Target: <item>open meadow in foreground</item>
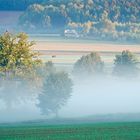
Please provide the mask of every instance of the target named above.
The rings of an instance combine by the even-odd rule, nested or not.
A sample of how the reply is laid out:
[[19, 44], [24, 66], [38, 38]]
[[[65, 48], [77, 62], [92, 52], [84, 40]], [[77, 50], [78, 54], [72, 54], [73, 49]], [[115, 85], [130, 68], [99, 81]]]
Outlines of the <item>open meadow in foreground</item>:
[[22, 126], [0, 127], [0, 140], [139, 140], [140, 138], [140, 123], [134, 122], [136, 123], [102, 123], [94, 124], [74, 125], [66, 125], [46, 126], [42, 125], [36, 126]]

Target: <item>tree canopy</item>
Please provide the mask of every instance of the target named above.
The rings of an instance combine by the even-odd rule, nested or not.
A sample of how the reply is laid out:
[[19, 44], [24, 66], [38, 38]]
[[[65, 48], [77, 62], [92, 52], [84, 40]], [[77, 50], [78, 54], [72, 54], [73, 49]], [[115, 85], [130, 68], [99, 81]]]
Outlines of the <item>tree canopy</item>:
[[67, 73], [63, 72], [54, 72], [56, 73], [51, 73], [47, 76], [46, 77], [43, 84], [43, 88], [42, 93], [38, 96], [39, 104], [37, 105], [40, 109], [42, 113], [43, 114], [48, 115], [50, 113], [55, 113], [57, 117], [58, 113], [58, 111], [62, 106], [66, 104], [67, 100], [70, 98], [72, 90], [72, 84], [73, 86], [71, 79], [69, 78]]
[[101, 74], [103, 71], [104, 64], [102, 60], [101, 59], [99, 54], [95, 52], [93, 52], [85, 56], [83, 56], [76, 62], [74, 66], [73, 73], [77, 74], [76, 75], [80, 74], [81, 75], [88, 75], [93, 76], [91, 75]]
[[137, 24], [140, 20], [140, 4], [139, 0], [127, 1], [129, 0], [66, 0], [59, 0], [55, 1], [51, 0], [12, 0], [0, 0], [0, 10], [26, 10], [26, 8], [32, 4], [36, 4], [34, 3], [45, 5], [53, 5], [59, 7], [61, 7], [61, 5], [65, 5], [68, 12], [70, 12], [70, 17], [74, 17], [74, 21], [75, 20], [77, 19], [78, 21], [83, 19], [88, 20], [94, 18], [94, 20], [99, 20], [101, 17], [103, 12], [106, 11], [107, 11], [109, 15], [109, 19], [112, 21], [116, 21], [124, 23], [125, 22], [137, 22]]
[[62, 0], [58, 1], [47, 1], [37, 2], [33, 4], [28, 6], [28, 7], [24, 12], [19, 19], [19, 24], [24, 30], [31, 31], [38, 31], [49, 33], [51, 32], [60, 33], [64, 32], [65, 29], [70, 28], [74, 29], [80, 34], [85, 35], [83, 36], [88, 36], [99, 39], [104, 39], [119, 40], [123, 41], [127, 40], [138, 41], [140, 40], [140, 4], [138, 0], [131, 1], [123, 0], [114, 0], [110, 1], [110, 0], [105, 1], [95, 0], [77, 0], [79, 1], [74, 0], [66, 1]]
[[122, 76], [133, 76], [137, 74], [138, 70], [138, 69], [137, 65], [138, 61], [135, 55], [129, 51], [128, 50], [124, 51], [119, 55], [116, 55], [114, 62], [114, 66], [115, 64], [113, 72], [115, 75]]
[[28, 40], [28, 36], [24, 33], [20, 33], [16, 35], [12, 34], [8, 32], [5, 32], [4, 34], [0, 36], [0, 71], [2, 72], [6, 75], [15, 75], [26, 71], [26, 72], [32, 69], [34, 65], [41, 62], [41, 60], [39, 60], [37, 56], [38, 56], [36, 52], [35, 54], [31, 49], [34, 43], [29, 41]]

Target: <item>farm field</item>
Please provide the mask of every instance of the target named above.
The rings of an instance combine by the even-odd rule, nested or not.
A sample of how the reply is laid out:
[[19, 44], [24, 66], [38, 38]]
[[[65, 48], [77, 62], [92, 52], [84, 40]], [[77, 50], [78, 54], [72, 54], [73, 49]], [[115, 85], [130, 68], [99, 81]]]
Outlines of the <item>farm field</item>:
[[138, 44], [127, 44], [123, 43], [105, 42], [97, 41], [85, 39], [86, 40], [78, 39], [67, 39], [59, 37], [55, 38], [49, 38], [45, 37], [40, 39], [39, 40], [37, 36], [36, 38], [30, 38], [30, 40], [34, 40], [36, 43], [36, 44], [33, 49], [35, 50], [39, 50], [56, 51], [64, 51], [86, 52], [96, 51], [99, 52], [119, 52], [123, 50], [129, 50], [133, 52], [140, 52], [140, 45]]
[[135, 122], [133, 123], [103, 123], [93, 124], [73, 125], [66, 125], [46, 126], [42, 125], [36, 126], [25, 126], [19, 127], [21, 126], [5, 127], [0, 127], [0, 140], [139, 140], [140, 138], [140, 123]]

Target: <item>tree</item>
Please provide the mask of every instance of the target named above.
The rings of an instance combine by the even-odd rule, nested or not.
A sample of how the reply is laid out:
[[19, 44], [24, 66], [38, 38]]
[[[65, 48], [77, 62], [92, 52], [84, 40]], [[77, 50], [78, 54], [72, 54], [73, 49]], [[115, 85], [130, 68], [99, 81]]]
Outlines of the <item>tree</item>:
[[113, 72], [115, 75], [122, 76], [132, 76], [136, 75], [138, 71], [137, 64], [138, 62], [134, 54], [127, 50], [123, 51], [122, 52], [120, 55], [116, 55], [114, 62], [115, 67], [114, 68]]
[[50, 74], [56, 72], [56, 69], [54, 65], [51, 61], [47, 61], [49, 62], [43, 63], [40, 65], [34, 68], [35, 71], [36, 69], [36, 74], [40, 77], [41, 81], [41, 85], [43, 83], [43, 79]]
[[44, 11], [46, 12], [44, 13], [50, 17], [50, 22], [52, 27], [57, 29], [58, 28], [63, 28], [67, 25], [68, 21], [67, 14], [64, 8], [63, 10], [61, 7], [49, 6], [47, 7], [46, 7]]
[[67, 100], [70, 98], [72, 90], [72, 80], [69, 78], [67, 73], [61, 72], [54, 72], [56, 73], [51, 73], [46, 77], [44, 82], [43, 84], [43, 88], [42, 93], [38, 96], [39, 104], [36, 105], [40, 108], [40, 109], [43, 114], [55, 113], [57, 118], [58, 114], [58, 111], [62, 106], [66, 104]]
[[[34, 5], [30, 5], [27, 9], [19, 18], [19, 25], [23, 27], [22, 28], [24, 27], [26, 31], [28, 28], [34, 28], [32, 29], [37, 28], [38, 28], [38, 29], [43, 26], [47, 26], [45, 25], [50, 23], [44, 23], [44, 20], [48, 19], [49, 21], [49, 18], [44, 16], [43, 14], [44, 8], [45, 7], [39, 4], [32, 4]], [[39, 21], [41, 22], [38, 22]]]
[[38, 55], [31, 50], [31, 46], [32, 47], [34, 43], [28, 41], [28, 37], [25, 33], [21, 33], [16, 35], [10, 34], [9, 32], [5, 32], [1, 37], [0, 35], [0, 71], [5, 74], [5, 76], [13, 75], [14, 76], [17, 74], [22, 73], [26, 73], [32, 70], [33, 66], [41, 62], [37, 57]]
[[51, 73], [57, 72], [56, 71], [56, 69], [53, 63], [51, 62], [53, 61], [49, 61], [45, 63], [45, 65], [44, 69], [46, 74], [49, 75]]
[[1, 87], [0, 94], [0, 100], [4, 101], [5, 104], [7, 108], [11, 108], [15, 105], [27, 100], [32, 100], [32, 99], [39, 91], [38, 85], [40, 85], [39, 82], [39, 77], [36, 72], [36, 67], [40, 65], [42, 61], [38, 59], [38, 54], [33, 52], [31, 48], [34, 43], [29, 41], [28, 40], [28, 36], [24, 33], [16, 34], [18, 35], [10, 34], [9, 32], [5, 32], [4, 34], [0, 36], [0, 75], [1, 73], [0, 80], [0, 89]]
[[104, 64], [100, 57], [98, 53], [94, 52], [92, 52], [92, 53], [85, 56], [83, 56], [75, 63], [73, 71], [76, 75], [80, 74], [81, 75], [88, 75], [101, 74], [103, 72], [103, 68]]
[[[69, 24], [72, 23], [81, 24], [81, 27], [74, 29], [83, 35], [80, 36], [86, 35], [88, 38], [111, 40], [126, 41], [124, 40], [135, 42], [139, 42], [140, 35], [139, 31], [140, 27], [139, 21], [140, 23], [139, 5], [138, 0], [134, 0], [130, 2], [126, 0], [122, 1], [123, 0], [109, 0], [105, 1], [93, 0], [59, 0], [55, 1], [51, 0], [31, 0], [33, 1], [26, 0], [26, 6], [30, 5], [19, 18], [19, 26], [20, 28], [32, 33], [34, 32], [39, 33], [37, 32], [46, 33], [57, 33], [62, 34], [66, 28], [68, 28]], [[21, 0], [14, 0], [18, 8], [23, 6], [18, 6], [18, 2], [22, 4]], [[132, 32], [132, 28], [136, 28], [134, 32]], [[5, 3], [6, 0], [1, 0]]]

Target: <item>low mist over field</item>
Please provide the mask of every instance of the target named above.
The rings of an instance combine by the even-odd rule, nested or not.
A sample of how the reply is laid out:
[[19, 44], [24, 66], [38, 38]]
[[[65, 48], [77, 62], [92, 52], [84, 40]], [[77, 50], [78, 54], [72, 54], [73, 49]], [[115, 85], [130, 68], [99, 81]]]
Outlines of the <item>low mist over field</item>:
[[140, 4], [138, 0], [129, 1], [125, 0], [108, 0], [104, 1], [96, 0], [59, 0], [55, 1], [49, 0], [0, 0], [0, 123], [9, 122], [13, 122], [41, 120], [48, 120], [86, 118], [90, 116], [96, 120], [98, 115], [114, 114], [115, 117], [118, 114], [140, 114], [140, 91], [139, 87], [140, 75]]
[[[0, 37], [1, 46], [0, 63], [0, 76], [1, 80], [0, 85], [0, 122], [13, 122], [34, 120], [43, 119], [50, 119], [59, 118], [63, 120], [63, 118], [82, 118], [90, 116], [112, 114], [139, 113], [140, 111], [139, 106], [140, 92], [139, 88], [140, 72], [139, 60], [137, 47], [133, 48], [136, 52], [134, 53], [128, 50], [124, 50], [120, 53], [121, 49], [113, 53], [99, 53], [93, 50], [95, 43], [92, 48], [84, 46], [86, 49], [90, 48], [91, 50], [85, 52], [79, 42], [75, 43], [75, 47], [77, 44], [81, 50], [78, 57], [76, 56], [79, 51], [73, 50], [73, 53], [67, 50], [63, 50], [63, 53], [69, 53], [60, 58], [62, 52], [60, 52], [54, 48], [54, 52], [47, 50], [47, 46], [45, 46], [44, 50], [37, 48], [35, 52], [33, 49], [35, 47], [34, 43], [28, 40], [27, 33], [14, 34], [7, 32]], [[66, 59], [67, 55], [72, 58], [75, 52], [75, 60], [71, 62]], [[57, 43], [50, 40], [53, 47]], [[71, 42], [64, 42], [70, 47]], [[107, 51], [108, 48], [102, 47]], [[114, 48], [120, 45], [118, 43], [115, 47]], [[133, 46], [129, 45], [130, 49]], [[42, 53], [37, 54], [38, 51]], [[92, 43], [90, 43], [91, 47]]]
[[140, 99], [139, 90], [139, 80], [135, 81], [124, 80], [111, 78], [107, 79], [105, 78], [101, 78], [97, 80], [89, 80], [81, 82], [77, 82], [74, 88], [73, 95], [69, 101], [68, 105], [64, 109], [65, 113], [61, 113], [67, 116], [67, 117], [72, 116], [82, 117], [88, 115], [106, 114], [123, 113], [135, 113], [140, 111], [139, 108], [139, 97]]
[[[84, 79], [74, 81], [74, 85], [72, 94], [67, 103], [67, 104], [62, 107], [59, 112], [59, 117], [62, 118], [84, 117], [92, 115], [98, 115], [122, 113], [139, 113], [140, 109], [139, 108], [140, 104], [139, 100], [140, 96], [139, 91], [140, 93], [139, 86], [139, 79], [135, 80], [127, 79], [120, 79], [112, 77], [107, 78], [103, 77], [96, 78], [98, 79], [88, 79], [84, 80]], [[40, 110], [36, 105], [38, 102], [37, 95], [32, 94], [32, 93], [27, 87], [25, 91], [22, 87], [18, 87], [18, 89], [13, 88], [16, 87], [13, 85], [12, 89], [5, 89], [8, 91], [2, 92], [2, 90], [0, 94], [1, 100], [0, 104], [1, 104], [0, 110], [1, 114], [0, 118], [0, 122], [22, 121], [27, 120], [32, 120], [44, 118], [49, 118], [53, 115], [46, 115], [42, 116]], [[8, 84], [7, 87], [9, 87]]]

